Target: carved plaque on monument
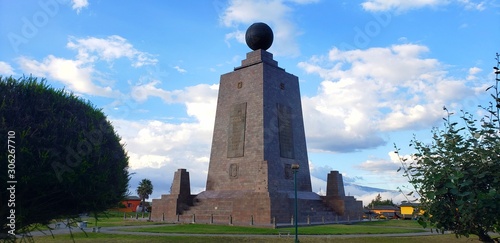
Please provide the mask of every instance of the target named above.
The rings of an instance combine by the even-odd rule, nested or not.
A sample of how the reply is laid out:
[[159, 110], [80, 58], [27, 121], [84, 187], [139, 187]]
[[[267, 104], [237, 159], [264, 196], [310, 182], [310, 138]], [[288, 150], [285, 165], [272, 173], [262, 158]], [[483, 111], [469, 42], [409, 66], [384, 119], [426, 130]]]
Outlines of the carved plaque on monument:
[[280, 152], [280, 156], [284, 158], [289, 158], [294, 159], [294, 145], [293, 138], [292, 117], [292, 113], [291, 108], [285, 105], [279, 104], [277, 105], [278, 111], [278, 118], [279, 134]]
[[232, 163], [234, 164], [230, 164], [229, 171], [229, 177], [235, 179], [233, 178], [238, 178], [238, 164]]
[[293, 178], [292, 175], [293, 172], [292, 171], [291, 164], [285, 164], [284, 168], [285, 178], [286, 179], [291, 179]]
[[229, 158], [240, 157], [244, 156], [245, 127], [246, 123], [246, 103], [247, 102], [233, 105], [230, 111], [230, 116], [227, 145], [227, 157]]

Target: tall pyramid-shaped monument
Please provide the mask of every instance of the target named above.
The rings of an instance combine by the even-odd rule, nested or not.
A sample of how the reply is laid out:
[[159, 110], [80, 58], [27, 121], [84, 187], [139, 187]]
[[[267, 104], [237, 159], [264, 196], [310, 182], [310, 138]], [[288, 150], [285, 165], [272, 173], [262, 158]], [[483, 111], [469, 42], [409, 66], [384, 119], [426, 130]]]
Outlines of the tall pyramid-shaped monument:
[[299, 164], [300, 168], [297, 175], [299, 182], [299, 191], [311, 192], [311, 185], [307, 154], [298, 78], [279, 67], [272, 54], [262, 49], [258, 49], [247, 54], [247, 58], [234, 71], [221, 76], [207, 183], [206, 191], [222, 191], [231, 190], [261, 192], [270, 192], [293, 191], [294, 187], [291, 164]]
[[162, 199], [153, 199], [153, 218], [172, 219], [183, 221], [227, 222], [242, 224], [247, 223], [263, 225], [282, 223], [290, 223], [294, 210], [294, 177], [292, 165], [300, 165], [296, 175], [299, 206], [299, 221], [321, 221], [337, 219], [353, 207], [358, 216], [362, 209], [362, 203], [344, 195], [341, 175], [331, 179], [337, 188], [341, 187], [341, 194], [322, 197], [312, 191], [298, 78], [279, 67], [272, 54], [266, 51], [271, 46], [273, 39], [272, 30], [265, 23], [255, 23], [247, 29], [246, 38], [247, 44], [254, 51], [247, 53], [246, 59], [231, 72], [221, 76], [207, 181], [206, 190], [197, 195], [188, 196], [175, 188], [184, 188], [187, 175], [185, 170], [180, 170], [176, 173], [172, 187], [174, 194], [162, 196]]

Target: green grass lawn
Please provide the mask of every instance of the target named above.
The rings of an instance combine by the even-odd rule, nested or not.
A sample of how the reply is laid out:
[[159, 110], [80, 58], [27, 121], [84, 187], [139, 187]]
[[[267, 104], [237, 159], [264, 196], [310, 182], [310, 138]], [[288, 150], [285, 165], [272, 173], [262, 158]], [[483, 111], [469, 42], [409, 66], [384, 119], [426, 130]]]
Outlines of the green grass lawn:
[[[274, 229], [270, 228], [247, 227], [239, 226], [198, 224], [166, 224], [162, 226], [155, 226], [143, 228], [130, 229], [126, 231], [141, 232], [190, 234], [231, 234], [239, 236], [191, 236], [181, 236], [135, 235], [96, 233], [90, 232], [86, 235], [79, 231], [74, 231], [75, 242], [145, 242], [149, 243], [162, 242], [230, 242], [271, 242], [275, 243], [286, 242], [292, 242], [294, 237], [294, 228], [292, 227]], [[366, 242], [403, 242], [407, 243], [428, 242], [479, 242], [475, 236], [468, 238], [456, 238], [453, 234], [425, 236], [401, 237], [385, 237], [381, 236], [371, 237], [360, 237], [355, 235], [364, 234], [379, 234], [400, 233], [421, 232], [425, 231], [416, 221], [406, 220], [383, 220], [370, 222], [366, 221], [348, 225], [337, 224], [333, 225], [303, 226], [299, 227], [300, 242], [349, 242], [353, 243]], [[98, 226], [104, 227], [113, 226], [144, 225], [159, 224], [143, 220], [137, 220], [123, 217], [123, 213], [112, 213], [107, 216], [99, 215]], [[35, 242], [72, 242], [70, 234], [51, 236], [40, 236], [34, 237]], [[290, 232], [290, 236], [279, 238], [277, 232]], [[94, 226], [94, 218], [88, 218], [88, 229]]]
[[[127, 243], [136, 242], [157, 243], [162, 242], [178, 242], [201, 243], [217, 243], [222, 242], [227, 243], [250, 242], [266, 242], [281, 243], [293, 241], [293, 236], [280, 238], [276, 236], [264, 237], [237, 237], [207, 236], [203, 237], [197, 236], [151, 236], [129, 235], [90, 233], [86, 236], [82, 233], [76, 233], [74, 236], [75, 242], [94, 242], [117, 243], [123, 242]], [[391, 243], [395, 242], [416, 243], [427, 242], [431, 243], [464, 242], [479, 242], [475, 237], [468, 238], [461, 238], [457, 239], [454, 235], [443, 235], [438, 234], [431, 236], [405, 237], [374, 237], [346, 238], [342, 237], [336, 238], [330, 238], [324, 237], [320, 238], [303, 236], [298, 237], [301, 243], [325, 243], [334, 242], [357, 243]], [[35, 242], [73, 242], [69, 235], [56, 235], [54, 239], [50, 236], [34, 237]]]
[[[210, 234], [260, 234], [265, 235], [274, 234], [278, 234], [278, 232], [295, 232], [293, 227], [281, 228], [276, 229], [268, 228], [246, 227], [240, 226], [218, 225], [190, 224], [179, 224], [177, 225], [155, 226], [155, 227], [136, 229], [127, 229], [126, 231], [159, 233], [177, 233]], [[399, 227], [389, 227], [382, 224], [379, 226], [372, 224], [367, 225], [363, 224], [344, 225], [340, 224], [333, 225], [308, 226], [299, 227], [299, 234], [308, 235], [329, 235], [352, 234], [377, 234], [400, 233], [404, 233], [425, 232], [425, 230], [421, 228], [407, 228], [403, 226]]]
[[238, 226], [220, 225], [194, 224], [174, 224], [176, 225], [157, 226], [149, 228], [131, 229], [124, 230], [131, 232], [140, 232], [163, 233], [170, 233], [193, 234], [261, 234], [263, 235], [278, 234], [278, 232], [284, 230], [270, 228], [248, 227]]
[[416, 220], [379, 220], [377, 221], [365, 221], [357, 223], [356, 224], [364, 225], [381, 226], [395, 227], [422, 228], [422, 226], [420, 226]]
[[[347, 225], [339, 224], [334, 225], [323, 225], [319, 226], [299, 227], [298, 232], [305, 235], [344, 235], [351, 234], [380, 234], [403, 233], [412, 233], [425, 232], [426, 230], [418, 228], [393, 227], [359, 224]], [[291, 232], [295, 232], [293, 228], [283, 228], [282, 230], [287, 230]]]
[[[149, 216], [149, 213], [144, 213], [144, 219], [142, 213], [138, 213], [138, 220], [135, 213], [127, 213], [124, 216], [124, 212], [118, 212], [110, 211], [105, 213], [99, 214], [97, 222], [95, 220], [93, 216], [86, 217], [81, 219], [81, 221], [87, 221], [87, 227], [95, 227], [96, 225], [100, 227], [124, 226], [146, 225], [150, 225], [161, 224], [161, 222], [151, 222], [147, 220]], [[76, 223], [72, 225], [76, 227]]]

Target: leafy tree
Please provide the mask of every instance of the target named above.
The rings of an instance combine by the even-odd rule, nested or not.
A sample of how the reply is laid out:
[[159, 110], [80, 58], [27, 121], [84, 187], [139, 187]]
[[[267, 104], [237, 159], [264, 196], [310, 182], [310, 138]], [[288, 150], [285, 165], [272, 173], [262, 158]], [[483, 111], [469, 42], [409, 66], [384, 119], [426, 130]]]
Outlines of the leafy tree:
[[410, 160], [400, 157], [404, 174], [413, 186], [420, 199], [421, 206], [425, 213], [419, 220], [420, 225], [435, 227], [438, 232], [453, 231], [457, 237], [462, 236], [477, 235], [481, 241], [490, 242], [494, 241], [487, 232], [500, 232], [500, 119], [499, 112], [500, 108], [499, 71], [500, 60], [498, 52], [496, 56], [495, 79], [495, 84], [487, 89], [494, 92], [490, 95], [493, 99], [488, 106], [480, 106], [485, 114], [481, 119], [476, 120], [471, 113], [463, 111], [458, 122], [453, 120], [453, 113], [444, 108], [448, 114], [445, 120], [443, 128], [433, 128], [433, 139], [431, 144], [426, 144], [414, 138], [409, 144], [417, 150]]
[[390, 199], [382, 200], [380, 193], [371, 201], [372, 202], [368, 204], [368, 208], [373, 208], [375, 206], [393, 206], [394, 204], [392, 200], [393, 199]]
[[153, 191], [153, 186], [150, 180], [148, 179], [142, 179], [137, 188], [137, 193], [141, 199], [142, 201], [142, 212], [144, 212], [145, 206], [145, 200], [149, 198], [149, 195], [151, 195]]
[[[77, 219], [79, 213], [91, 213], [95, 215], [114, 206], [123, 199], [127, 190], [129, 178], [128, 168], [128, 158], [118, 136], [102, 111], [88, 102], [64, 90], [57, 90], [47, 85], [45, 80], [39, 81], [32, 77], [24, 77], [17, 79], [0, 77], [0, 134], [3, 151], [0, 152], [0, 166], [4, 172], [0, 174], [2, 188], [14, 187], [15, 191], [0, 190], [2, 200], [15, 197], [12, 204], [1, 203], [0, 221], [3, 232], [14, 229], [16, 233], [21, 233], [34, 224], [47, 225], [50, 220], [60, 218]], [[9, 216], [15, 216], [15, 220], [8, 219]], [[13, 171], [6, 172], [7, 167]], [[17, 183], [7, 183], [13, 180]]]

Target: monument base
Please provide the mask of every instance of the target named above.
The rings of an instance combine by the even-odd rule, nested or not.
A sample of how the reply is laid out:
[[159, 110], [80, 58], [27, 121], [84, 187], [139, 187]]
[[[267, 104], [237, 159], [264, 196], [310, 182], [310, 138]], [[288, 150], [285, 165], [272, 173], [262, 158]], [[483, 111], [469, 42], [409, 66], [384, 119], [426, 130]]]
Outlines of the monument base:
[[[181, 191], [171, 190], [180, 193], [164, 195], [159, 199], [153, 199], [151, 220], [173, 223], [196, 223], [242, 225], [251, 225], [269, 227], [289, 226], [294, 224], [295, 200], [295, 191], [257, 192], [252, 191], [232, 190], [204, 191], [197, 195], [188, 196]], [[360, 220], [363, 213], [361, 201], [356, 201], [354, 197], [341, 195], [331, 196], [321, 196], [315, 193], [299, 191], [297, 195], [298, 215], [298, 223], [302, 225], [335, 223]], [[186, 182], [182, 177], [188, 177], [186, 170], [179, 170], [174, 177], [173, 188], [186, 188], [190, 185], [181, 185], [181, 181]]]

